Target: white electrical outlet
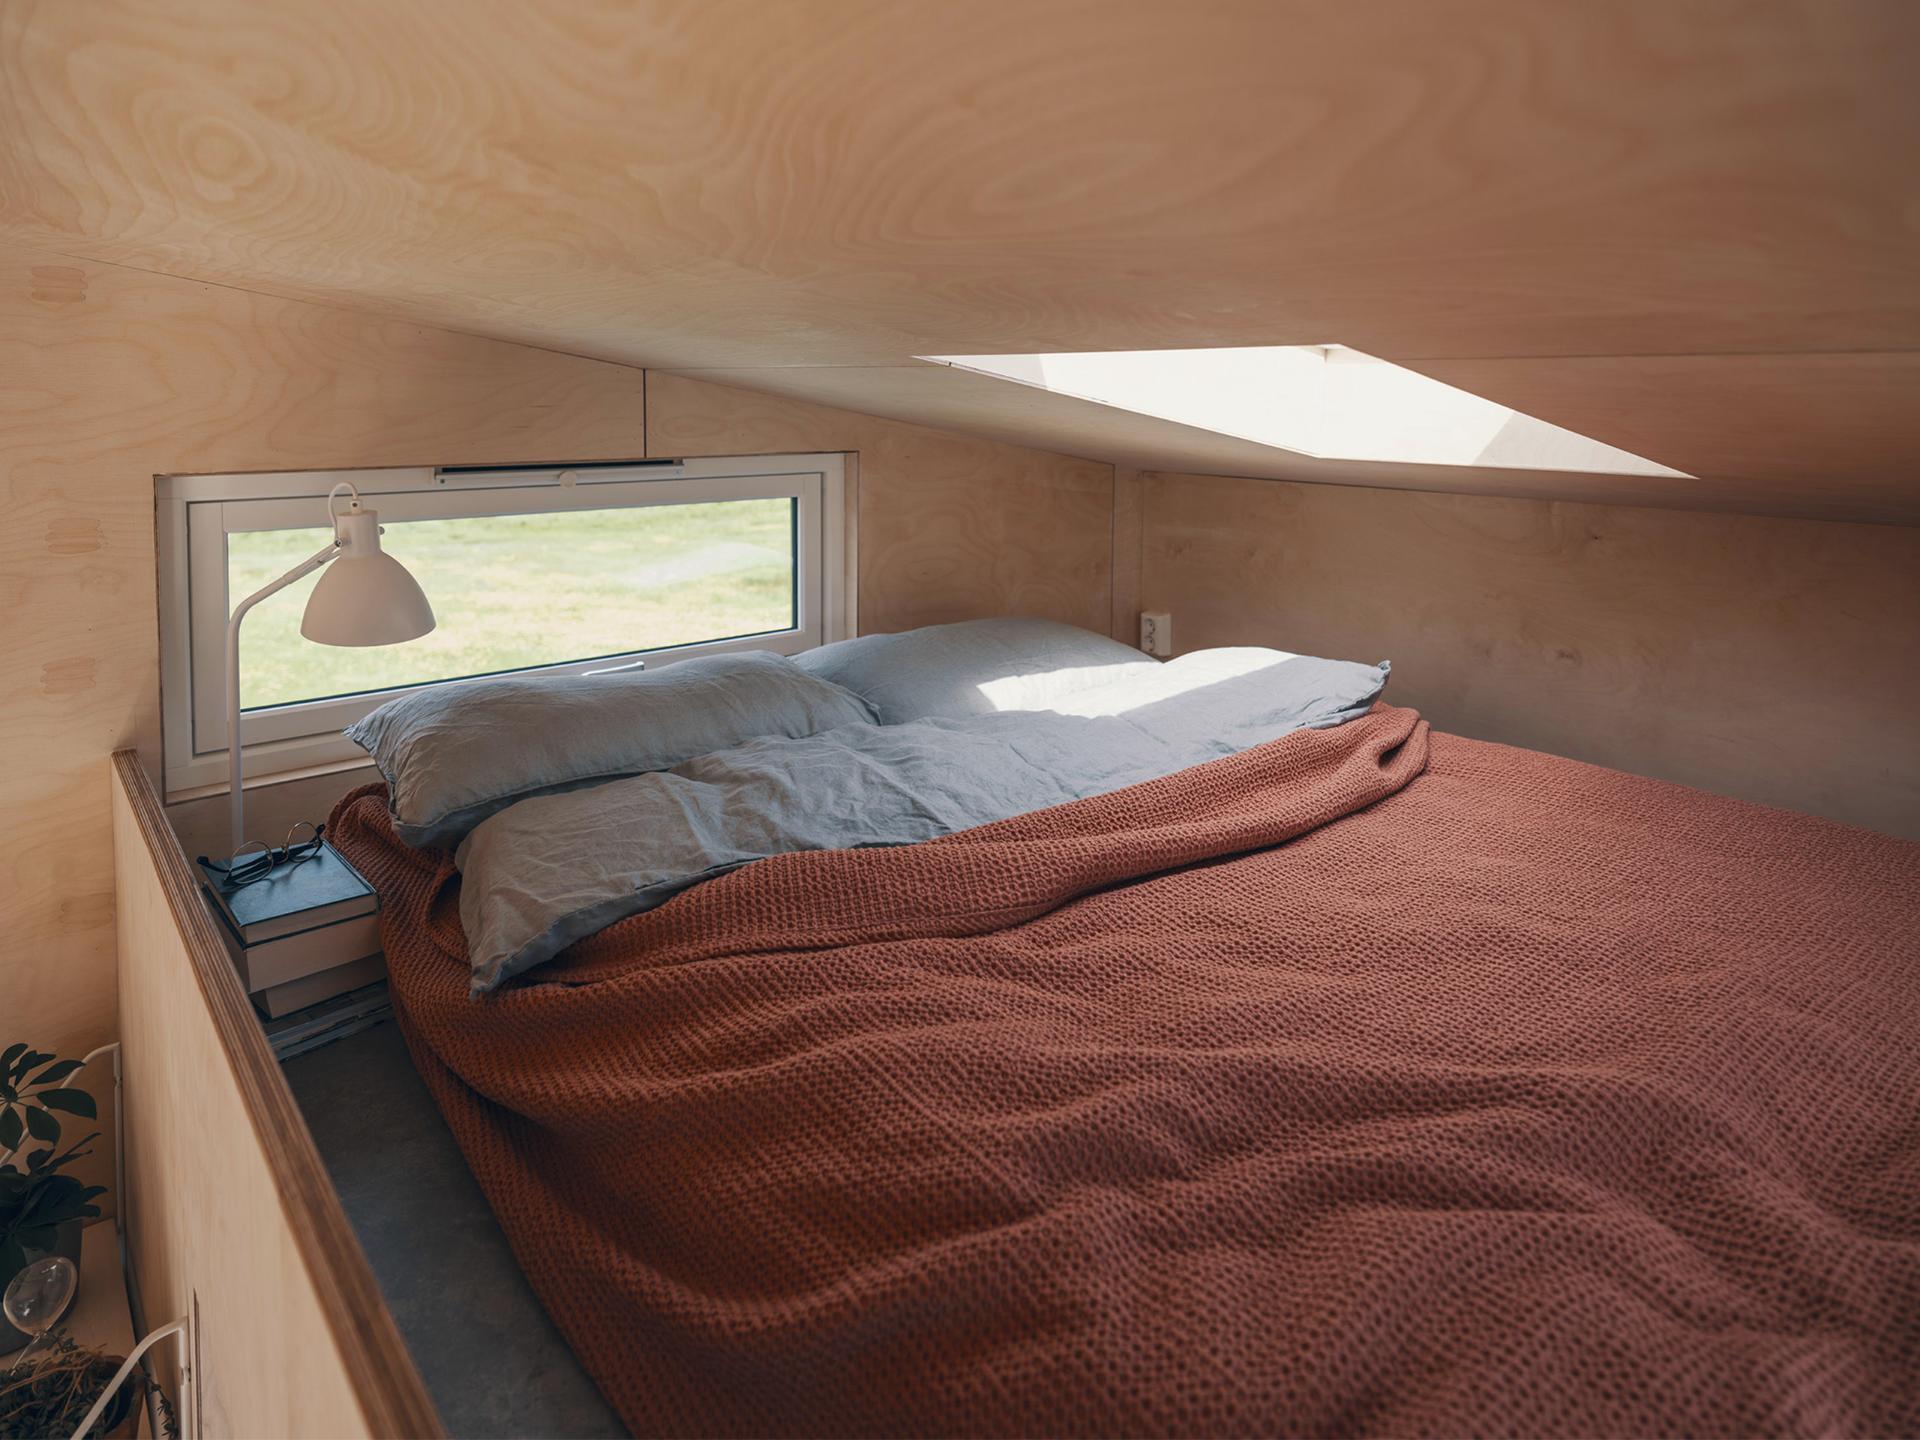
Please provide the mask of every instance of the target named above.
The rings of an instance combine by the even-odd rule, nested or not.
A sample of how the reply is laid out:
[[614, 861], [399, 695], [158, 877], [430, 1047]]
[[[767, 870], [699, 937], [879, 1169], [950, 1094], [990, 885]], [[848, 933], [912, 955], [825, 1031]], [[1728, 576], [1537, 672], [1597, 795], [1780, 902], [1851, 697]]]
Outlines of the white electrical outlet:
[[1140, 636], [1138, 648], [1150, 655], [1162, 657], [1170, 656], [1173, 652], [1170, 614], [1165, 612], [1141, 612], [1140, 617]]

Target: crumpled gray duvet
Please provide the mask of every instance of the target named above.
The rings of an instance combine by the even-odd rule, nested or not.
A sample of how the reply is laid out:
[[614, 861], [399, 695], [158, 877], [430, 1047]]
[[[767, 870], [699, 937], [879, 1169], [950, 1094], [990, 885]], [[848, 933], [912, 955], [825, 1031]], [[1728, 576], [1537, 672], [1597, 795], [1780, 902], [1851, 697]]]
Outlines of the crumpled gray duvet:
[[551, 958], [572, 943], [706, 879], [758, 859], [791, 851], [908, 844], [1142, 782], [1264, 743], [1299, 728], [1332, 726], [1366, 712], [1385, 685], [1388, 667], [1315, 659], [1260, 648], [1198, 651], [1144, 673], [1071, 696], [1052, 709], [931, 718], [898, 725], [849, 724], [803, 738], [767, 737], [655, 772], [520, 801], [476, 827], [460, 848], [461, 910], [478, 994]]

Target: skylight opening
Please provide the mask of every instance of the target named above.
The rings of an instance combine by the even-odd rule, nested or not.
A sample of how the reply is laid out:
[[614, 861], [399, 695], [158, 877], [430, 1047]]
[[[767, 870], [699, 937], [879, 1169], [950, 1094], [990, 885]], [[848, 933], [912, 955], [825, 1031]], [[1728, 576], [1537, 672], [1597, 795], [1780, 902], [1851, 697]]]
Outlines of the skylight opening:
[[1326, 345], [1023, 355], [928, 356], [924, 359], [1321, 459], [1682, 477], [1682, 472], [1497, 404], [1403, 367], [1337, 344]]

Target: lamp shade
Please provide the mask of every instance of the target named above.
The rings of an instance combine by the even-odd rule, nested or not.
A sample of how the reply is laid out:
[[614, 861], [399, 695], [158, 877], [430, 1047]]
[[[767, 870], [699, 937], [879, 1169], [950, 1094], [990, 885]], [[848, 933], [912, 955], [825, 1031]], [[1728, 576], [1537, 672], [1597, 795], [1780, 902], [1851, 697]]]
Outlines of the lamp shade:
[[376, 512], [356, 508], [336, 517], [337, 556], [322, 572], [307, 602], [300, 631], [309, 640], [334, 646], [367, 647], [399, 643], [425, 635], [435, 628], [436, 620], [425, 594], [407, 568], [381, 549]]

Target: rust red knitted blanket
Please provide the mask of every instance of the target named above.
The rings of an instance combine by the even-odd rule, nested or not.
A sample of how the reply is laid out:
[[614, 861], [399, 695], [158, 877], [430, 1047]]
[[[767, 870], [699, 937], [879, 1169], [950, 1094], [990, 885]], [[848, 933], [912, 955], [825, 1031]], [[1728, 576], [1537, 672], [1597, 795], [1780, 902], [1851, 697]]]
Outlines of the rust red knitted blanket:
[[1148, 784], [908, 848], [789, 855], [751, 865], [599, 934], [507, 993], [470, 1000], [450, 862], [395, 843], [377, 792], [352, 796], [333, 817], [337, 841], [380, 888], [393, 993], [417, 1061], [534, 1286], [590, 1372], [636, 1432], [870, 1434], [1913, 1435], [1920, 1419], [1920, 846], [1539, 754], [1430, 733], [1411, 711], [1388, 708]]

